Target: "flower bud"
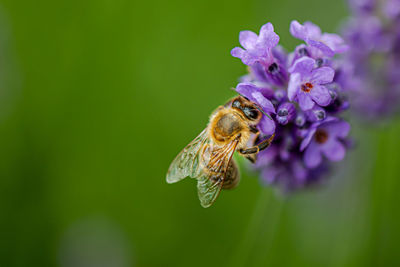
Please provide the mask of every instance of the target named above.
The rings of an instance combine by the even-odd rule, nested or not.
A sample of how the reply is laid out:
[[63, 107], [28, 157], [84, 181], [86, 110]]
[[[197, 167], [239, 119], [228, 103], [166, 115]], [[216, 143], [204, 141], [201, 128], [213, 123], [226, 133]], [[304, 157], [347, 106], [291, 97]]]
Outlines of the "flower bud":
[[326, 112], [322, 107], [316, 106], [314, 108], [306, 112], [306, 116], [308, 121], [313, 122], [321, 121], [325, 119], [326, 117]]
[[295, 107], [292, 103], [286, 102], [284, 102], [278, 107], [277, 112], [276, 118], [279, 124], [285, 125], [295, 117], [296, 111]]

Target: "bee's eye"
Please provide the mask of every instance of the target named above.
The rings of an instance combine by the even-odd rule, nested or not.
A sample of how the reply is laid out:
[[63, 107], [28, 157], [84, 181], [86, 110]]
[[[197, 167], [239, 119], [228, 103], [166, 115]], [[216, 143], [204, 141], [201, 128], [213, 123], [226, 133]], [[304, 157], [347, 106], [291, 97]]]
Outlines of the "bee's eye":
[[257, 110], [249, 108], [250, 107], [245, 107], [243, 110], [244, 113], [247, 118], [254, 120], [258, 118], [259, 112]]
[[252, 109], [250, 111], [249, 117], [253, 119], [257, 119], [259, 114], [260, 113], [256, 110]]
[[239, 101], [237, 100], [236, 100], [232, 103], [232, 107], [240, 108], [240, 106], [241, 106]]

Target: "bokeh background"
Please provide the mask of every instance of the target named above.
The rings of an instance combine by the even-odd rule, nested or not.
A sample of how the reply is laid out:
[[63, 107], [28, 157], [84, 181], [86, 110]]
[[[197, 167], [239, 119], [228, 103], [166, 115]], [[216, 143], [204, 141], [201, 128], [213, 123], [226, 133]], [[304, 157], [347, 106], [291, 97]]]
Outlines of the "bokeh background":
[[319, 188], [287, 196], [261, 185], [256, 175], [246, 171], [242, 161], [242, 181], [237, 189], [223, 193], [212, 208], [204, 209], [199, 205], [194, 181], [188, 179], [173, 185], [165, 184], [165, 173], [174, 156], [205, 127], [211, 111], [234, 95], [230, 88], [236, 85], [238, 77], [246, 71], [241, 61], [230, 56], [230, 49], [238, 45], [238, 32], [247, 29], [257, 31], [265, 22], [272, 21], [284, 47], [291, 49], [299, 42], [290, 36], [288, 29], [292, 19], [313, 21], [329, 32], [335, 32], [348, 13], [345, 2], [312, 0], [246, 1], [235, 0], [225, 1], [203, 0], [199, 1], [59, 0], [0, 0], [0, 266], [122, 267], [129, 266], [399, 266], [400, 217], [399, 212], [400, 166], [398, 162], [400, 124], [395, 120], [374, 126], [352, 121], [356, 147], [335, 169], [335, 173]]

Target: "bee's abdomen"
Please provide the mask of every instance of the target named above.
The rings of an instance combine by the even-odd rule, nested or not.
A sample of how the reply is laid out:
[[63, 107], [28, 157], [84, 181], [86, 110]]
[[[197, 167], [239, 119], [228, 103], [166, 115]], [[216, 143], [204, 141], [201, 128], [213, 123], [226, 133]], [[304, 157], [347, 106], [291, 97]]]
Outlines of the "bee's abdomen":
[[203, 170], [211, 180], [214, 183], [221, 183], [223, 180], [223, 189], [231, 189], [236, 187], [240, 179], [240, 175], [236, 164], [234, 160], [232, 159], [231, 159], [228, 166], [226, 170], [223, 168], [217, 168], [217, 169], [213, 166], [207, 165], [205, 169]]
[[228, 167], [225, 177], [224, 183], [222, 188], [225, 189], [230, 189], [235, 188], [238, 184], [240, 180], [240, 176], [237, 165], [236, 164], [234, 160], [232, 159], [229, 164]]
[[241, 131], [242, 126], [241, 125], [238, 118], [233, 114], [229, 113], [227, 113], [216, 119], [213, 129], [213, 132], [215, 139], [221, 142], [231, 139], [234, 136]]

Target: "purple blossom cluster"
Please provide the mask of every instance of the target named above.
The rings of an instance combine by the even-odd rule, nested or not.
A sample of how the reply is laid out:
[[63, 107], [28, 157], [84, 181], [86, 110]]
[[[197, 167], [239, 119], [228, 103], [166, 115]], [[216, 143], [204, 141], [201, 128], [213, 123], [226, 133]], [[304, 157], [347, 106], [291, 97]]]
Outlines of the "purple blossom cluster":
[[264, 114], [258, 126], [260, 133], [260, 142], [275, 133], [274, 141], [269, 148], [260, 152], [256, 161], [255, 168], [260, 171], [262, 180], [270, 184], [277, 184], [287, 190], [292, 190], [304, 187], [318, 182], [330, 168], [331, 163], [343, 160], [345, 156], [348, 142], [347, 138], [350, 128], [350, 124], [340, 117], [349, 106], [340, 86], [336, 80], [339, 69], [339, 61], [333, 57], [337, 54], [345, 52], [348, 48], [341, 37], [335, 34], [322, 33], [318, 26], [307, 21], [303, 25], [296, 21], [291, 21], [290, 32], [295, 38], [305, 41], [288, 54], [279, 44], [279, 37], [274, 31], [274, 26], [270, 22], [262, 26], [259, 34], [249, 31], [240, 31], [239, 40], [242, 47], [236, 47], [230, 52], [233, 56], [241, 59], [244, 64], [248, 66], [249, 73], [241, 78], [241, 82], [237, 85], [236, 90], [239, 94], [257, 103], [263, 109]]
[[378, 120], [399, 111], [400, 97], [400, 0], [348, 0], [353, 14], [346, 23], [343, 29], [343, 36], [349, 45], [349, 50], [344, 55], [342, 59], [342, 72], [337, 76], [337, 81], [345, 91], [349, 92], [352, 102], [352, 108], [365, 118], [369, 119]]

